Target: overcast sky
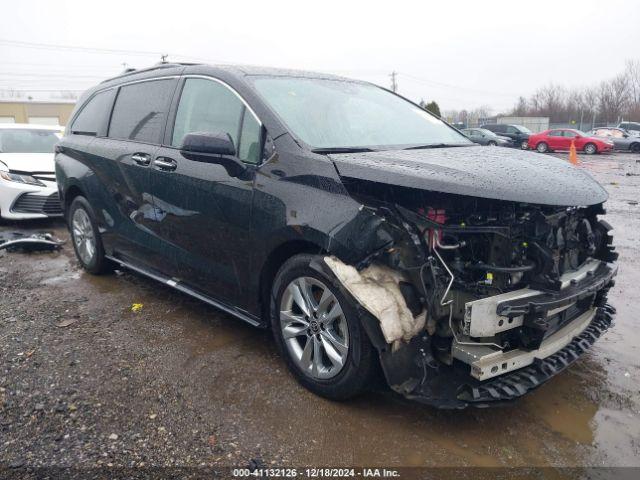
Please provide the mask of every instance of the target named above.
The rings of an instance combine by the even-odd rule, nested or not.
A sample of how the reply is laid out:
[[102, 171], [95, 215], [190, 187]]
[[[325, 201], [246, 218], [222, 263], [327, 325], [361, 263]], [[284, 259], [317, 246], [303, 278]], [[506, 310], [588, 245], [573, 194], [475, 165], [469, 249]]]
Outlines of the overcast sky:
[[[122, 63], [139, 68], [158, 62], [161, 51], [169, 54], [169, 60], [249, 64], [308, 69], [365, 79], [388, 87], [390, 71], [398, 71], [399, 92], [413, 99], [436, 100], [444, 110], [491, 105], [495, 113], [512, 107], [519, 95], [527, 95], [549, 82], [578, 86], [592, 84], [622, 71], [626, 59], [640, 58], [640, 6], [633, 0], [567, 1], [412, 1], [275, 1], [149, 1], [3, 0], [0, 21], [0, 89], [83, 89], [122, 70]], [[118, 50], [123, 52], [87, 51], [59, 48], [63, 46]]]

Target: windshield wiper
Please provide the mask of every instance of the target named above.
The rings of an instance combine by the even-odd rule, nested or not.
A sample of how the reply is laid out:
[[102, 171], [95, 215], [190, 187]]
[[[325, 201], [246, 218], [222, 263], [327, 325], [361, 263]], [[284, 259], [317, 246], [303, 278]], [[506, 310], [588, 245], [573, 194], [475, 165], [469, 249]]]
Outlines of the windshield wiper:
[[316, 148], [311, 150], [312, 152], [320, 154], [343, 153], [352, 153], [369, 152], [373, 152], [374, 150], [370, 148], [364, 147], [328, 147], [324, 148]]
[[472, 145], [462, 144], [451, 144], [441, 143], [437, 143], [435, 144], [430, 144], [418, 145], [405, 148], [403, 150], [429, 149], [434, 148], [440, 148], [459, 147], [463, 147], [470, 146]]

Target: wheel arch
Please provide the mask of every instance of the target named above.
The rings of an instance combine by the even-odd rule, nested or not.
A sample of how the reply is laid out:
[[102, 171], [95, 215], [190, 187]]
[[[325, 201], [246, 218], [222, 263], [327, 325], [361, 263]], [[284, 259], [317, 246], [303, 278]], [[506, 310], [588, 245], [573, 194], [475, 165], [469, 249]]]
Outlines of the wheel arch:
[[63, 210], [65, 218], [67, 217], [69, 208], [74, 199], [79, 196], [86, 196], [84, 192], [79, 185], [75, 184], [75, 183], [68, 186], [64, 191], [62, 196], [63, 198]]
[[295, 239], [286, 241], [273, 248], [267, 257], [261, 269], [259, 279], [259, 291], [260, 307], [264, 319], [269, 319], [268, 312], [271, 288], [276, 275], [284, 263], [289, 259], [298, 254], [327, 254], [327, 250], [320, 245], [312, 241], [305, 239]]

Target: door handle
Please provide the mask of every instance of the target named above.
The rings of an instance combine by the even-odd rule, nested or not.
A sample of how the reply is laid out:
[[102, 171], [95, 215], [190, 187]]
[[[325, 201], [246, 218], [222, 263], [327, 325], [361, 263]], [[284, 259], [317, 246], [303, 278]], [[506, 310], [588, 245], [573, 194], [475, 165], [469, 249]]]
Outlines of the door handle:
[[177, 168], [177, 164], [175, 160], [168, 157], [157, 157], [153, 163], [156, 168], [160, 170], [167, 171], [172, 171]]
[[135, 153], [131, 155], [131, 159], [136, 163], [139, 165], [144, 166], [148, 166], [150, 163], [151, 158], [150, 155], [143, 153]]

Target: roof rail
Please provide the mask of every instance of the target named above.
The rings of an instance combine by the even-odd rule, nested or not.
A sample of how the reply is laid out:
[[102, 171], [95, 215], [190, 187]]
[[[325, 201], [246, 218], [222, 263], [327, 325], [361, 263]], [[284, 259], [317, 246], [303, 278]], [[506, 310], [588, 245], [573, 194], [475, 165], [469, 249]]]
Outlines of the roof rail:
[[198, 65], [198, 63], [174, 62], [160, 62], [148, 68], [140, 69], [131, 68], [127, 68], [120, 74], [106, 79], [99, 83], [105, 83], [117, 79], [139, 73], [147, 72], [159, 69], [183, 66]]

